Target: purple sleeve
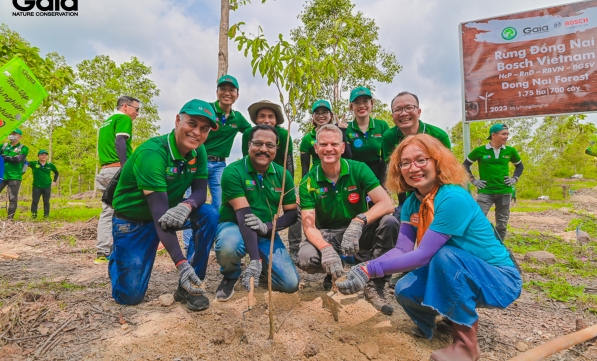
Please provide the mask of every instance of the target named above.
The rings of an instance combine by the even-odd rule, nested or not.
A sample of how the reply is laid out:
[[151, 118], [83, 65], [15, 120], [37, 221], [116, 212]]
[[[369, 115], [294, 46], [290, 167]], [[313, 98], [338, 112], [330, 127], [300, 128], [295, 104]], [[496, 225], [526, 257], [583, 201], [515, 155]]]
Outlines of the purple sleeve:
[[[386, 253], [387, 257], [382, 256], [372, 261], [368, 262], [367, 269], [371, 278], [378, 278], [390, 274], [408, 271], [428, 264], [431, 259], [435, 254], [448, 240], [450, 236], [427, 229], [419, 246], [416, 250], [401, 254], [398, 254], [397, 247]], [[394, 257], [389, 253], [393, 251]]]
[[[298, 217], [298, 213], [296, 209], [292, 209], [294, 210], [285, 211], [283, 215], [279, 217], [276, 225], [276, 231], [279, 231], [284, 229], [296, 223], [297, 217]], [[273, 222], [267, 222], [266, 224], [269, 228], [270, 232], [273, 227]]]
[[183, 202], [187, 203], [193, 207], [193, 209], [197, 209], [204, 204], [207, 198], [207, 186], [208, 180], [206, 179], [197, 178], [192, 181], [191, 188], [192, 192], [188, 198]]
[[177, 236], [175, 231], [171, 230], [166, 231], [162, 229], [158, 221], [168, 210], [168, 198], [166, 192], [153, 192], [146, 196], [155, 227], [159, 238], [173, 260], [174, 264], [186, 259], [183, 254], [179, 244]]
[[251, 260], [259, 260], [260, 258], [258, 246], [258, 237], [257, 233], [245, 225], [245, 215], [253, 213], [252, 212], [250, 207], [246, 207], [237, 210], [236, 213], [237, 223], [248, 253]]

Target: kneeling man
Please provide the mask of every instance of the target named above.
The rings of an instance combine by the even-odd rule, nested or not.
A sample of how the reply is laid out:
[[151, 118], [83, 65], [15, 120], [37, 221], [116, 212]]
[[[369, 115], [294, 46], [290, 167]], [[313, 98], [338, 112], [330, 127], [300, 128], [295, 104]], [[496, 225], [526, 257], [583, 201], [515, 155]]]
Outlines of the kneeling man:
[[[277, 152], [278, 135], [275, 129], [268, 125], [261, 124], [252, 128], [249, 137], [248, 155], [228, 166], [222, 174], [223, 201], [218, 228], [216, 234], [216, 255], [223, 278], [216, 292], [216, 301], [228, 301], [234, 293], [234, 286], [241, 274], [241, 260], [248, 252], [250, 259], [249, 266], [245, 269], [242, 279], [243, 286], [250, 290], [250, 278], [254, 277], [254, 286], [258, 287], [259, 275], [267, 270], [269, 259], [271, 232], [275, 232], [272, 271], [272, 282], [273, 290], [290, 293], [298, 291], [299, 275], [277, 231], [287, 228], [296, 222], [297, 216], [296, 198], [293, 179], [289, 171], [285, 171], [285, 187], [282, 187], [284, 168], [273, 162]], [[284, 214], [278, 218], [275, 231], [272, 224], [281, 196]]]
[[[174, 295], [176, 300], [185, 302], [188, 309], [195, 311], [206, 309], [210, 301], [203, 295], [202, 280], [205, 276], [209, 253], [214, 237], [218, 215], [215, 208], [205, 204], [207, 191], [207, 156], [203, 144], [211, 128], [216, 128], [214, 108], [205, 101], [194, 99], [185, 104], [176, 117], [175, 129], [169, 134], [149, 139], [137, 148], [123, 168], [114, 196], [113, 236], [114, 240], [112, 253], [109, 262], [109, 271], [112, 287], [112, 296], [118, 303], [133, 305], [142, 302], [147, 289], [159, 242], [163, 244], [180, 273], [179, 285]], [[192, 228], [195, 251], [190, 264], [184, 256], [179, 245], [176, 230]], [[189, 186], [193, 189], [191, 194], [186, 200], [182, 197]]]
[[[344, 148], [342, 132], [335, 125], [324, 125], [317, 131], [315, 149], [322, 163], [314, 168], [302, 179], [300, 189], [300, 204], [304, 230], [307, 240], [302, 242], [297, 261], [299, 268], [311, 274], [325, 271], [324, 288], [331, 289], [333, 277], [338, 278], [343, 274], [343, 266], [339, 253], [348, 256], [353, 256], [359, 262], [365, 262], [379, 257], [394, 247], [396, 243], [400, 224], [392, 215], [394, 209], [392, 201], [375, 175], [365, 163], [341, 158]], [[366, 298], [379, 310], [388, 315], [393, 313], [393, 309], [385, 299], [384, 288], [390, 278], [386, 276], [378, 279], [371, 279], [364, 291]], [[368, 210], [367, 195], [375, 205]]]

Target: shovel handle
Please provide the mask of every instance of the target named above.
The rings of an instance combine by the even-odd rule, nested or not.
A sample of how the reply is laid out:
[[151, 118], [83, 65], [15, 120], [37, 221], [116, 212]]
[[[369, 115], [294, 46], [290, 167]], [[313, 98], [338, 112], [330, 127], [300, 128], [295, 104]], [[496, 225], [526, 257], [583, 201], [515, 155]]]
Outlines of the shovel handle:
[[252, 309], [255, 303], [254, 292], [254, 277], [250, 277], [250, 288], [247, 299], [248, 304], [248, 308], [249, 310]]

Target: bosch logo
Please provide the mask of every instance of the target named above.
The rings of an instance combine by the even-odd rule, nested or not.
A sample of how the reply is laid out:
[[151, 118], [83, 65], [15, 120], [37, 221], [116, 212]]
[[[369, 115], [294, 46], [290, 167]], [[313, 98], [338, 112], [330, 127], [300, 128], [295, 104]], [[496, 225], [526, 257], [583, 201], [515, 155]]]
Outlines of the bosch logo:
[[583, 18], [581, 19], [577, 19], [569, 20], [565, 22], [565, 26], [570, 26], [574, 25], [585, 24], [589, 22], [589, 19], [587, 18]]

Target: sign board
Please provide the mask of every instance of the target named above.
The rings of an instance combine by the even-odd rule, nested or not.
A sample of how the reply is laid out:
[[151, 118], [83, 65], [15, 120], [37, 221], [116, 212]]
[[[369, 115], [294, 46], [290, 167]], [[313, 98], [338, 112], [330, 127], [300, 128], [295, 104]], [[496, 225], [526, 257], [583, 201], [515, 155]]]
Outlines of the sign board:
[[597, 111], [597, 0], [591, 0], [464, 23], [460, 24], [464, 104], [466, 121], [482, 120], [592, 112]]
[[48, 94], [27, 65], [20, 58], [16, 57], [0, 67], [0, 141], [4, 139], [8, 135], [31, 115], [41, 104]]

